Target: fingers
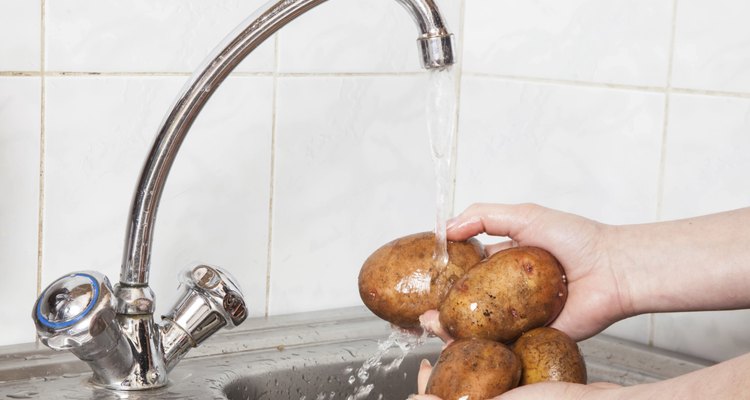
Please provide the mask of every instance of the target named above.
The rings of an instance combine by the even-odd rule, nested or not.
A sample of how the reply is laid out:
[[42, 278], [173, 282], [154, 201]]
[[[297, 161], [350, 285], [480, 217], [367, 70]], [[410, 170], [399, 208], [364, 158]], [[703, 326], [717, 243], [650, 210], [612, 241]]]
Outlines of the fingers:
[[491, 400], [525, 400], [536, 399], [577, 400], [581, 398], [585, 392], [585, 385], [562, 383], [554, 382], [556, 383], [544, 382], [520, 387], [505, 393]]
[[427, 359], [423, 359], [420, 364], [418, 375], [418, 394], [425, 394], [427, 385], [430, 375], [432, 371], [432, 367], [430, 363]]
[[542, 208], [538, 206], [529, 204], [515, 205], [495, 204], [485, 204], [479, 203], [471, 206], [459, 215], [448, 222], [447, 236], [449, 240], [459, 241], [467, 239], [481, 233], [485, 233], [496, 236], [503, 236], [516, 237], [518, 233], [526, 227], [533, 218]]
[[498, 243], [487, 245], [485, 245], [485, 252], [488, 257], [498, 252], [509, 248], [518, 247], [519, 243], [514, 240], [508, 240], [510, 241], [505, 241]]
[[433, 395], [428, 395], [421, 394], [417, 395], [413, 395], [409, 397], [409, 400], [442, 400], [438, 397]]
[[616, 385], [607, 383], [598, 383], [587, 385], [558, 382], [543, 382], [520, 387], [510, 391], [491, 400], [519, 400], [542, 399], [571, 400], [579, 400], [590, 394], [597, 393], [592, 398], [599, 400], [613, 399], [617, 396], [617, 392], [620, 387]]
[[447, 331], [445, 331], [440, 323], [439, 318], [439, 312], [436, 310], [429, 310], [423, 314], [419, 317], [420, 323], [423, 329], [432, 334], [440, 338], [444, 342], [446, 343], [446, 346], [454, 340]]

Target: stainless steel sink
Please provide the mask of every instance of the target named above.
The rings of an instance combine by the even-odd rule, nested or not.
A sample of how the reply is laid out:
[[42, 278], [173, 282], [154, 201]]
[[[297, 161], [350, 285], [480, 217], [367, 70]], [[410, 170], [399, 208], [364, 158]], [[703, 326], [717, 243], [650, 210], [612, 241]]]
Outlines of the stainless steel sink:
[[[384, 368], [369, 370], [370, 377], [363, 383], [356, 372], [378, 349], [378, 342], [387, 338], [391, 331], [388, 325], [361, 307], [249, 320], [241, 328], [217, 335], [192, 352], [170, 375], [170, 383], [167, 387], [143, 392], [122, 392], [100, 389], [89, 383], [90, 371], [86, 365], [68, 353], [56, 353], [34, 344], [0, 347], [0, 398], [63, 399], [226, 399], [272, 400], [289, 399], [300, 400], [361, 399], [402, 400], [416, 390], [416, 377], [419, 361], [424, 358], [435, 361], [442, 345], [438, 340], [431, 340], [411, 351], [398, 367], [386, 372]], [[702, 368], [710, 363], [599, 335], [580, 344], [587, 361], [590, 381], [608, 381], [627, 385], [664, 379]], [[384, 365], [389, 364], [399, 352], [394, 352], [384, 358]]]
[[[237, 378], [231, 379], [224, 385], [224, 395], [230, 400], [249, 400], [304, 399], [308, 400], [349, 399], [405, 399], [411, 394], [416, 392], [416, 376], [420, 360], [424, 358], [435, 359], [439, 353], [441, 345], [434, 341], [412, 350], [399, 366], [387, 371], [383, 368], [369, 368], [367, 379], [360, 379], [357, 373], [363, 366], [363, 362], [377, 350], [377, 341], [357, 341], [343, 344], [330, 344], [292, 350], [294, 357], [281, 356], [270, 358], [259, 368], [250, 368], [239, 373]], [[395, 357], [391, 356], [383, 358], [383, 365], [390, 365]]]

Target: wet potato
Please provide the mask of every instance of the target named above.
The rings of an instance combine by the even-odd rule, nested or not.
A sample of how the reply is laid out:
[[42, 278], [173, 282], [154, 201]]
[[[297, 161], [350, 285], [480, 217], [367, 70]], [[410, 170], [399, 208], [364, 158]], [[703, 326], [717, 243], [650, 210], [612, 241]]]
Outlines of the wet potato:
[[563, 269], [557, 260], [547, 251], [534, 247], [519, 247], [500, 251], [472, 268], [460, 279], [456, 282], [446, 296], [439, 310], [441, 325], [455, 338], [479, 338], [508, 343], [513, 341], [526, 331], [547, 325], [559, 314], [567, 297], [567, 287]]
[[585, 384], [587, 380], [587, 372], [584, 359], [575, 341], [559, 330], [548, 327], [541, 327], [525, 333], [515, 342], [512, 348], [513, 352], [520, 358], [522, 366], [522, 371], [521, 385], [524, 385], [548, 381], [556, 381]]
[[435, 235], [429, 231], [403, 237], [390, 242], [377, 249], [364, 263], [359, 273], [359, 291], [364, 304], [379, 317], [403, 328], [412, 328], [419, 327], [419, 316], [429, 310], [438, 308], [442, 300], [454, 282], [458, 280], [464, 273], [483, 259], [484, 251], [480, 242], [475, 239], [471, 239], [465, 242], [448, 242], [449, 265], [444, 268], [437, 268], [433, 259], [435, 244]]
[[437, 363], [433, 369], [427, 384], [426, 393], [435, 395], [444, 400], [483, 400], [490, 399], [516, 387], [519, 382], [521, 374], [521, 365], [517, 356], [503, 344], [492, 341], [479, 339], [466, 339], [453, 342], [441, 353]]

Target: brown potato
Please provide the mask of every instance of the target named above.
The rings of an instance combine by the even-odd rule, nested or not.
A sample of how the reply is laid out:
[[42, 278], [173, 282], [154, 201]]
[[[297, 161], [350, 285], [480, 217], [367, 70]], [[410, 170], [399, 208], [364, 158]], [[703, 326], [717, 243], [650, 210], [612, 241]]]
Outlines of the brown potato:
[[557, 260], [547, 251], [534, 247], [519, 247], [500, 251], [474, 267], [455, 283], [445, 298], [439, 310], [441, 325], [455, 338], [480, 338], [509, 343], [517, 338], [524, 332], [547, 325], [559, 314], [567, 298], [567, 287], [563, 269]]
[[516, 387], [519, 382], [521, 374], [521, 363], [515, 354], [503, 344], [487, 340], [477, 339], [465, 339], [453, 342], [442, 352], [429, 378], [426, 389], [426, 393], [435, 395], [444, 400], [485, 400], [490, 399]]
[[359, 289], [361, 298], [367, 307], [377, 316], [403, 328], [419, 327], [419, 316], [430, 309], [437, 309], [451, 285], [469, 269], [483, 259], [484, 251], [480, 242], [475, 239], [471, 239], [465, 242], [448, 242], [449, 266], [438, 268], [433, 260], [435, 244], [435, 235], [429, 231], [403, 237], [388, 243], [376, 250], [365, 262], [359, 274]]
[[521, 385], [530, 384], [547, 381], [556, 381], [587, 384], [587, 372], [584, 359], [576, 343], [564, 333], [556, 329], [548, 327], [541, 327], [525, 333], [515, 342], [512, 348], [513, 352], [520, 358], [522, 366], [522, 371]]

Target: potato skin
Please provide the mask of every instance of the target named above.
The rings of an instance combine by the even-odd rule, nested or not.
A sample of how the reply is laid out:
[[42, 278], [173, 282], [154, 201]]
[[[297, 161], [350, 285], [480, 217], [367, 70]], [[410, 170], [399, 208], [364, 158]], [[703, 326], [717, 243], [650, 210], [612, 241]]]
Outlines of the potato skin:
[[429, 378], [426, 389], [426, 393], [435, 395], [444, 400], [485, 400], [490, 399], [514, 388], [518, 385], [521, 374], [521, 366], [520, 361], [510, 349], [501, 343], [480, 339], [465, 339], [455, 341], [443, 350]]
[[494, 254], [474, 267], [455, 283], [445, 298], [439, 310], [441, 325], [455, 338], [480, 338], [509, 343], [517, 338], [524, 332], [546, 325], [554, 320], [561, 310], [567, 298], [567, 287], [563, 269], [557, 260], [547, 251], [536, 247], [518, 247], [504, 250]]
[[584, 359], [576, 343], [564, 333], [556, 329], [548, 327], [541, 327], [525, 333], [515, 342], [512, 348], [513, 352], [520, 358], [522, 366], [522, 371], [521, 385], [524, 385], [548, 381], [556, 381], [585, 384], [587, 383], [587, 372]]
[[444, 268], [437, 268], [433, 260], [435, 244], [435, 235], [431, 232], [423, 232], [399, 238], [384, 245], [371, 254], [362, 266], [359, 276], [359, 291], [364, 304], [379, 317], [403, 328], [419, 328], [419, 316], [430, 309], [437, 309], [452, 284], [456, 281], [469, 269], [484, 259], [484, 249], [480, 242], [473, 238], [465, 242], [448, 242], [449, 265]]

